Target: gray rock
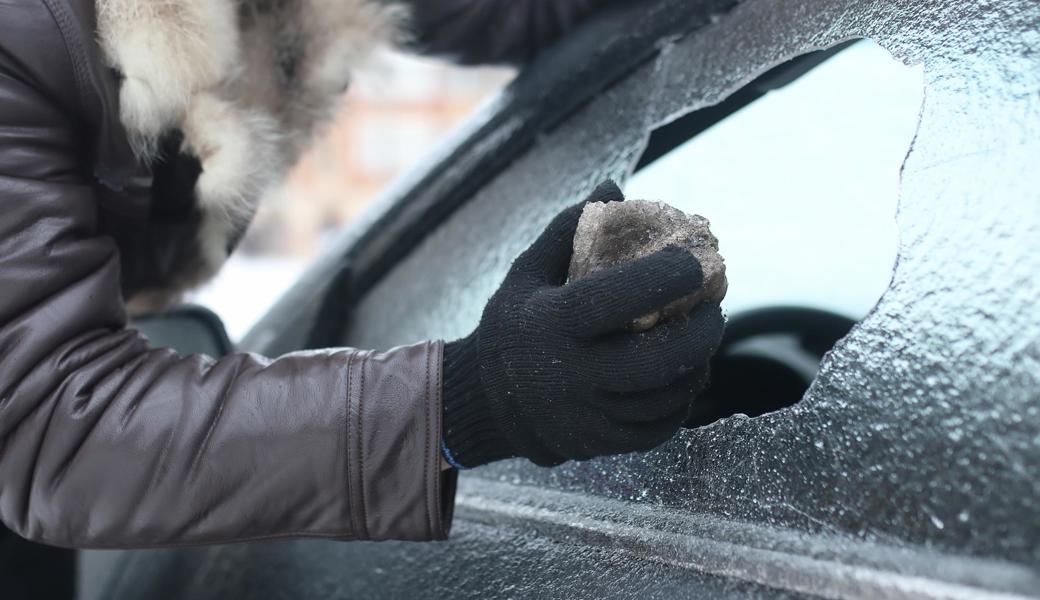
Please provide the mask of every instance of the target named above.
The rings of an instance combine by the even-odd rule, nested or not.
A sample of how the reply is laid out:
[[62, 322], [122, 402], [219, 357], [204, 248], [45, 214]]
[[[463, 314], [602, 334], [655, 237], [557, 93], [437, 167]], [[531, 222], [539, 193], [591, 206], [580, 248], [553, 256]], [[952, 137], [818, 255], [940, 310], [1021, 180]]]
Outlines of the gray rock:
[[632, 200], [624, 202], [592, 203], [587, 205], [579, 221], [573, 244], [573, 253], [569, 269], [569, 280], [578, 279], [596, 271], [652, 254], [668, 246], [676, 246], [688, 249], [700, 262], [704, 275], [704, 285], [699, 291], [671, 303], [658, 312], [646, 315], [634, 321], [630, 327], [638, 332], [650, 329], [661, 320], [687, 313], [702, 302], [722, 302], [728, 287], [724, 259], [718, 254], [718, 239], [710, 232], [708, 220], [698, 215], [690, 215], [662, 202]]

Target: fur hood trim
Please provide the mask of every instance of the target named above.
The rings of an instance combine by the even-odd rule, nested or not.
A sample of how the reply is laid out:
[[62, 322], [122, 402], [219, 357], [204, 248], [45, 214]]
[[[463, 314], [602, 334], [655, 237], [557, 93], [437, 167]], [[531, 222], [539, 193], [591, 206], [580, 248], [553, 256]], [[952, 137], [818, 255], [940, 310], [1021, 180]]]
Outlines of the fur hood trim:
[[198, 242], [201, 268], [170, 282], [169, 289], [148, 291], [148, 309], [171, 302], [185, 290], [201, 284], [215, 274], [255, 213], [260, 200], [298, 158], [317, 128], [336, 112], [353, 70], [377, 47], [394, 41], [404, 16], [401, 6], [380, 0], [96, 0], [99, 44], [108, 64], [121, 73], [120, 118], [140, 161], [155, 161], [159, 137], [172, 130], [180, 130], [184, 136], [183, 152], [198, 157], [203, 169], [195, 185], [196, 200], [202, 216]]

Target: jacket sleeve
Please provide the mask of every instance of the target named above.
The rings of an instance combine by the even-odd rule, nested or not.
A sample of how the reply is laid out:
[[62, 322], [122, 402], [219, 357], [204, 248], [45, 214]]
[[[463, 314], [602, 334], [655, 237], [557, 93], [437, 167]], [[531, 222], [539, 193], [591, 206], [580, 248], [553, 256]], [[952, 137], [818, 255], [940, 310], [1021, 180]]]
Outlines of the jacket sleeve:
[[448, 57], [463, 64], [520, 64], [528, 62], [539, 52], [596, 10], [623, 0], [414, 0], [409, 3], [413, 18], [413, 31], [416, 48], [421, 52]]
[[454, 480], [440, 471], [441, 342], [430, 342], [377, 354], [344, 349], [293, 354], [272, 360], [244, 353], [215, 360], [148, 347], [143, 336], [126, 328], [117, 247], [97, 231], [98, 208], [90, 176], [84, 172], [76, 136], [84, 133], [61, 103], [70, 101], [68, 91], [46, 83], [55, 76], [34, 68], [32, 60], [72, 74], [65, 50], [20, 56], [0, 42], [0, 520], [21, 536], [47, 544], [82, 547], [138, 547], [227, 542], [297, 536], [349, 539], [441, 539], [449, 528]]

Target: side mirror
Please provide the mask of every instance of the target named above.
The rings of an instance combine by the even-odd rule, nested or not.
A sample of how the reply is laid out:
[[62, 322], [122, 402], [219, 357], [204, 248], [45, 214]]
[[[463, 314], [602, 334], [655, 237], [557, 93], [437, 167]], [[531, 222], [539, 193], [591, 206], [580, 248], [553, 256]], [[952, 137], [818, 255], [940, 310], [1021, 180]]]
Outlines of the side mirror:
[[209, 309], [195, 305], [183, 305], [163, 312], [143, 316], [133, 320], [130, 326], [144, 334], [154, 348], [171, 348], [183, 354], [204, 354], [218, 358], [231, 352], [233, 347], [221, 319]]

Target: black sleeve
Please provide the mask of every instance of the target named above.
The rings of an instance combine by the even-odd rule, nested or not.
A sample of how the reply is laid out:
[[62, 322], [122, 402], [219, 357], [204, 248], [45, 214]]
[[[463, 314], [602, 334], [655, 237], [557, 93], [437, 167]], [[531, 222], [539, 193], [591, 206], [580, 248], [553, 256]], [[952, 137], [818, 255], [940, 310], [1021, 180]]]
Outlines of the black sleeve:
[[409, 0], [413, 16], [413, 43], [417, 51], [428, 54], [448, 57], [462, 64], [518, 64], [529, 62], [539, 51], [548, 46], [590, 14], [603, 7], [623, 0]]

